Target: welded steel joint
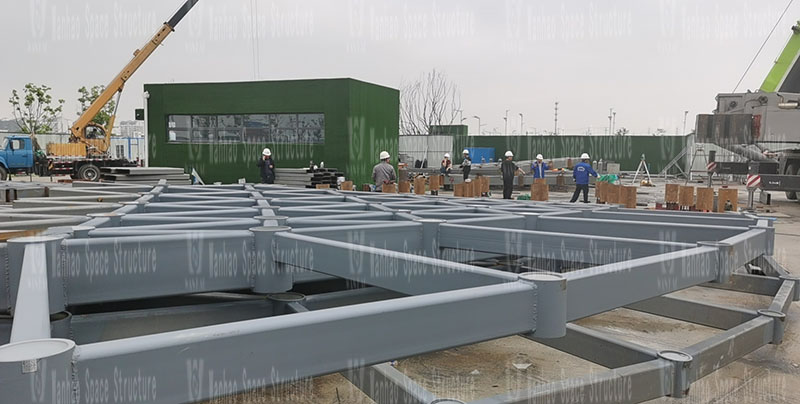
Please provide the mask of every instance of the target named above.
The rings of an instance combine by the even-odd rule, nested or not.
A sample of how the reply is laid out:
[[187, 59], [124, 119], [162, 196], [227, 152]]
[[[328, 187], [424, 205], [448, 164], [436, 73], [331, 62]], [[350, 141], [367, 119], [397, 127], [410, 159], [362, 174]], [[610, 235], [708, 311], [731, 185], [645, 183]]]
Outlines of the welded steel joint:
[[555, 273], [531, 272], [519, 273], [519, 280], [533, 285], [536, 291], [536, 306], [534, 311], [536, 318], [536, 328], [533, 332], [533, 336], [541, 338], [558, 338], [566, 335], [567, 313], [567, 281], [561, 274]]
[[542, 214], [531, 212], [516, 212], [513, 214], [521, 216], [524, 218], [524, 230], [528, 230], [532, 231], [537, 230], [537, 225], [538, 217]]
[[689, 374], [693, 358], [690, 354], [684, 352], [673, 350], [663, 350], [658, 353], [659, 358], [670, 362], [672, 366], [672, 375], [666, 374], [665, 377], [671, 376], [672, 380], [672, 392], [670, 396], [674, 398], [681, 398], [688, 394], [690, 388], [691, 382]]
[[724, 242], [704, 241], [697, 242], [697, 246], [706, 246], [716, 248], [716, 277], [713, 282], [718, 283], [726, 283], [729, 281], [731, 274], [735, 271], [737, 266], [735, 258], [736, 252], [735, 248], [732, 244]]
[[770, 318], [772, 321], [773, 326], [772, 335], [772, 339], [769, 343], [776, 345], [781, 343], [784, 334], [786, 318], [785, 314], [781, 312], [767, 309], [761, 309], [756, 312], [762, 316]]
[[793, 292], [792, 301], [800, 301], [800, 277], [798, 277], [787, 275], [782, 275], [778, 278], [784, 281], [791, 281], [794, 283], [794, 287]]
[[292, 229], [286, 226], [270, 226], [268, 227], [256, 227], [248, 229], [254, 234], [254, 243], [253, 252], [248, 263], [253, 278], [253, 291], [256, 293], [273, 293], [290, 291], [293, 285], [293, 277], [290, 271], [288, 271], [286, 265], [277, 261], [277, 254], [275, 234], [281, 232], [286, 232]]
[[766, 220], [759, 220], [757, 225], [753, 225], [747, 226], [752, 230], [762, 230], [766, 232], [766, 236], [765, 255], [774, 255], [775, 228], [772, 226], [770, 221]]
[[439, 231], [441, 224], [446, 223], [446, 220], [429, 218], [424, 218], [420, 219], [414, 219], [413, 221], [422, 224], [422, 242], [424, 255], [433, 258], [439, 258], [440, 254]]

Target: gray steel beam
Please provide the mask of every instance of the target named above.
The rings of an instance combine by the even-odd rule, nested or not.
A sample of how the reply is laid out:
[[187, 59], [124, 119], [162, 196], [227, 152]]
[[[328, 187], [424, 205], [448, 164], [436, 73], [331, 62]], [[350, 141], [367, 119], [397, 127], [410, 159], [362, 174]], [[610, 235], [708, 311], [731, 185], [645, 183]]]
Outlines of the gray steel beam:
[[684, 352], [692, 356], [689, 381], [696, 381], [720, 368], [725, 366], [766, 344], [772, 341], [773, 320], [765, 316], [761, 316], [701, 342], [683, 349]]
[[717, 289], [730, 290], [739, 292], [770, 296], [774, 296], [778, 291], [782, 285], [783, 281], [779, 278], [741, 273], [733, 273], [730, 277], [729, 281], [725, 283], [707, 283], [699, 286]]
[[410, 404], [426, 404], [435, 403], [436, 396], [387, 363], [365, 367], [360, 367], [341, 372], [344, 377], [377, 403]]
[[[157, 396], [146, 395], [142, 401], [153, 403], [192, 402], [260, 387], [346, 370], [354, 365], [366, 366], [412, 355], [519, 333], [535, 328], [534, 316], [535, 290], [529, 285], [520, 282], [512, 284], [495, 285], [310, 312], [205, 327], [78, 346], [74, 355], [72, 369], [78, 378], [88, 374], [100, 378], [109, 378], [115, 373], [125, 375], [141, 375], [144, 383], [153, 380], [171, 380], [177, 375], [188, 375], [187, 383], [158, 383]], [[496, 307], [529, 307], [497, 316]], [[10, 366], [19, 369], [19, 363], [0, 364], [0, 375]], [[70, 368], [54, 368], [59, 375]], [[86, 391], [82, 390], [81, 402], [85, 402]], [[323, 334], [326, 338], [324, 345], [318, 342]], [[87, 381], [79, 379], [81, 386]], [[143, 389], [148, 395], [151, 389]]]
[[702, 225], [667, 223], [660, 223], [656, 226], [645, 221], [637, 221], [575, 218], [575, 217], [540, 215], [535, 222], [535, 228], [528, 228], [528, 230], [547, 231], [615, 237], [621, 234], [634, 238], [680, 242], [719, 241], [736, 235], [747, 230], [747, 227]]
[[567, 328], [566, 336], [558, 338], [537, 338], [530, 333], [520, 335], [534, 341], [609, 368], [617, 368], [655, 359], [659, 356], [657, 351], [634, 343], [615, 338], [595, 330], [570, 323]]
[[493, 228], [489, 227], [476, 229], [474, 226], [446, 223], [439, 227], [439, 243], [441, 247], [463, 249], [518, 256], [548, 258], [571, 262], [589, 263], [602, 265], [691, 248], [697, 245], [692, 244], [624, 238], [525, 230]]
[[398, 221], [391, 221], [378, 224], [354, 225], [348, 225], [344, 223], [338, 226], [330, 227], [317, 227], [297, 229], [293, 229], [293, 234], [305, 234], [321, 238], [380, 248], [387, 250], [421, 254], [422, 248], [423, 227], [421, 223]]
[[757, 312], [752, 310], [730, 307], [671, 296], [659, 296], [626, 306], [630, 309], [715, 328], [727, 330], [759, 316]]
[[288, 265], [315, 271], [410, 295], [422, 294], [517, 281], [517, 275], [503, 273], [474, 266], [447, 261], [416, 255], [312, 237], [300, 234], [288, 233], [281, 233], [276, 236], [278, 254], [277, 260]]
[[672, 390], [672, 382], [669, 376], [672, 371], [672, 364], [665, 360], [658, 359], [650, 361], [632, 365], [599, 373], [591, 372], [587, 375], [544, 384], [540, 384], [530, 388], [514, 391], [470, 402], [470, 404], [529, 404], [533, 403], [566, 404], [582, 403], [605, 404], [638, 403], [669, 395]]
[[716, 279], [719, 268], [718, 251], [715, 247], [701, 247], [589, 268], [564, 274], [567, 281], [567, 321], [573, 321], [585, 317], [692, 286]]
[[63, 262], [56, 272], [64, 279], [66, 304], [82, 304], [161, 296], [167, 296], [202, 292], [240, 289], [252, 287], [253, 261], [255, 257], [252, 234], [221, 232], [212, 234], [204, 233], [192, 233], [179, 235], [133, 236], [122, 238], [97, 238], [65, 240], [62, 244]]

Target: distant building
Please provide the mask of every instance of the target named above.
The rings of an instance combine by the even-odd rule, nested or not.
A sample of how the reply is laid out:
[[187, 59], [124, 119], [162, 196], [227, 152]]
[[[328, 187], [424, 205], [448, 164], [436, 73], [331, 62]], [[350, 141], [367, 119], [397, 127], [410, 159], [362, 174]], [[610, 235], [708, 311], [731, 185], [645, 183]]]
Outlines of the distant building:
[[144, 137], [144, 123], [141, 121], [130, 120], [132, 121], [120, 121], [118, 125], [115, 126], [113, 133], [118, 136], [125, 137]]

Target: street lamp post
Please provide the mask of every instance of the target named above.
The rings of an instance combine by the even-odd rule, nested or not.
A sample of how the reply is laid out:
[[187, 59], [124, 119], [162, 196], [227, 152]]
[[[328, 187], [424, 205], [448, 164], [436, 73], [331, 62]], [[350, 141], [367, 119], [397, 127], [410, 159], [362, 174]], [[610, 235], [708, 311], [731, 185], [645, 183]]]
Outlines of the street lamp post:
[[612, 116], [614, 112], [613, 113], [613, 108], [610, 108], [609, 110], [608, 121], [609, 119], [608, 129], [608, 133], [609, 135], [613, 135]]
[[523, 113], [519, 113], [520, 119], [520, 134], [523, 134], [523, 130], [524, 124], [523, 126], [524, 120], [524, 118]]
[[689, 112], [690, 111], [686, 110], [684, 111], [683, 128], [683, 133], [685, 136], [686, 132], [686, 124], [687, 116]]
[[508, 132], [508, 112], [511, 111], [507, 109], [506, 111], [505, 109], [505, 114], [504, 119], [505, 123], [504, 134], [507, 134]]
[[480, 136], [481, 132], [481, 118], [479, 116], [475, 115], [474, 114], [473, 118], [477, 119], [478, 123], [478, 133]]
[[615, 128], [616, 116], [616, 111], [614, 111], [612, 115], [613, 115], [612, 126], [612, 135], [613, 133]]

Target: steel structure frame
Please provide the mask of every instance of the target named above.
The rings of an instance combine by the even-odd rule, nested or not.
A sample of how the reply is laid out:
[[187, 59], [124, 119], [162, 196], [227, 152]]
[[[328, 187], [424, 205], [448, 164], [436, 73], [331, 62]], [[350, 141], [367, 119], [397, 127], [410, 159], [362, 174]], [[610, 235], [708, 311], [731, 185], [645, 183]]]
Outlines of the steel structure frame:
[[[343, 192], [258, 185], [173, 186], [162, 183], [154, 187], [127, 185], [56, 188], [49, 198], [17, 201], [16, 208], [1, 210], [3, 229], [48, 228], [37, 236], [13, 238], [0, 245], [0, 314], [0, 364], [0, 402], [96, 403], [101, 402], [193, 402], [339, 371], [378, 403], [457, 403], [459, 398], [439, 398], [385, 362], [395, 359], [517, 334], [607, 367], [608, 371], [481, 399], [474, 403], [583, 402], [639, 402], [663, 396], [684, 397], [691, 383], [766, 344], [780, 343], [790, 302], [800, 299], [799, 281], [773, 260], [774, 228], [769, 220], [749, 215], [630, 210], [606, 206]], [[678, 350], [658, 351], [576, 325], [572, 321], [622, 307], [721, 329], [708, 340]], [[772, 296], [772, 305], [762, 310], [735, 308], [671, 296], [671, 292], [697, 285]]]

